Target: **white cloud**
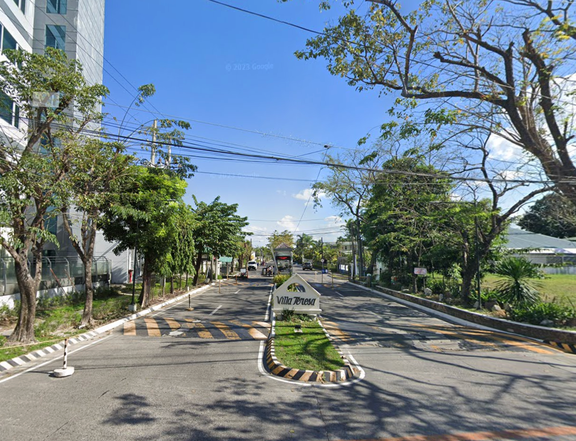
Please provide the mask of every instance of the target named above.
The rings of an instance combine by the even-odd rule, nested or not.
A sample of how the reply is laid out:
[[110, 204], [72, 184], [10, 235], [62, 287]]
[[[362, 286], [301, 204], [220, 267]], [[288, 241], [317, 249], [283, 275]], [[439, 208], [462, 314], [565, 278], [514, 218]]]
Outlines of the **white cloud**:
[[328, 227], [340, 227], [345, 225], [345, 221], [339, 216], [335, 215], [327, 217], [324, 220], [328, 223]]
[[296, 231], [297, 223], [297, 219], [291, 215], [287, 215], [277, 222], [279, 226], [286, 230], [292, 231]]
[[493, 134], [488, 140], [488, 144], [490, 149], [491, 157], [498, 160], [507, 161], [516, 161], [522, 158], [523, 150], [509, 141], [502, 137], [497, 134]]
[[[296, 194], [292, 194], [292, 196], [296, 199], [305, 201], [305, 205], [308, 205], [309, 203], [313, 203], [313, 199], [314, 189], [311, 188], [307, 188], [303, 190]], [[317, 196], [321, 199], [327, 196], [324, 192], [320, 191]]]

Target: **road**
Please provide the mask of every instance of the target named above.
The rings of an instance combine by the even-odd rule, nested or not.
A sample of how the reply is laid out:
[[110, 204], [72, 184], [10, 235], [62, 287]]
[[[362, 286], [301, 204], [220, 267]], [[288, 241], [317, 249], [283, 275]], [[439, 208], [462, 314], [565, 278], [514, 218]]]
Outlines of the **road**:
[[327, 277], [321, 286], [321, 276], [308, 272], [304, 275], [322, 294], [323, 323], [338, 340], [340, 348], [360, 364], [365, 378], [347, 385], [313, 386], [272, 377], [262, 370], [261, 351], [268, 329], [265, 321], [270, 279], [252, 276], [249, 280], [217, 287], [113, 331], [110, 335], [73, 347], [68, 362], [77, 369], [72, 377], [57, 379], [49, 373], [62, 365], [60, 359], [43, 359], [0, 379], [0, 439], [13, 440], [89, 440], [114, 439], [133, 440], [367, 440], [424, 441], [502, 439], [576, 440], [576, 357], [528, 340], [447, 322], [336, 280], [333, 289]]

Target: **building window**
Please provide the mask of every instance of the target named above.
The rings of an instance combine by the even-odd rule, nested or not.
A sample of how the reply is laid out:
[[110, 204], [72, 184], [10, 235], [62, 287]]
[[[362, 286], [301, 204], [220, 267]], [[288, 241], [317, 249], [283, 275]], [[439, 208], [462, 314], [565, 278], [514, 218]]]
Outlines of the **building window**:
[[5, 121], [14, 126], [17, 127], [19, 126], [19, 108], [15, 104], [13, 100], [7, 95], [4, 92], [0, 91], [0, 118]]
[[66, 26], [56, 25], [46, 25], [46, 47], [51, 47], [62, 50], [65, 50]]
[[62, 14], [67, 14], [67, 0], [47, 0], [47, 7], [46, 11], [49, 13]]
[[14, 0], [15, 4], [21, 9], [22, 13], [26, 14], [25, 13], [25, 10], [26, 0]]
[[0, 47], [1, 51], [7, 50], [10, 49], [16, 50], [18, 47], [15, 38], [6, 30], [4, 26], [0, 25]]

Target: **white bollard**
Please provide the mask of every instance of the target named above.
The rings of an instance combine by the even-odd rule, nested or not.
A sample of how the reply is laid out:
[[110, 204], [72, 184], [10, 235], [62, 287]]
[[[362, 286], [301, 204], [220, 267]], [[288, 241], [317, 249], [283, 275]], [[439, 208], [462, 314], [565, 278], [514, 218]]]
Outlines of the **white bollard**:
[[54, 372], [54, 376], [61, 378], [62, 377], [66, 377], [72, 375], [74, 372], [74, 367], [71, 367], [67, 366], [67, 356], [68, 342], [68, 338], [66, 338], [64, 343], [64, 347], [63, 368], [61, 369], [55, 369]]

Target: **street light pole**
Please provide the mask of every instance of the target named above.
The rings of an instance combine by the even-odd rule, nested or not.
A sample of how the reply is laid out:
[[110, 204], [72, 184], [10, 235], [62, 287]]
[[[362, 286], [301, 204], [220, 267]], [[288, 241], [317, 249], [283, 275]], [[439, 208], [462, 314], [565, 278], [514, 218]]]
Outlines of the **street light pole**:
[[137, 249], [137, 244], [135, 244], [134, 251], [133, 263], [132, 288], [132, 297], [130, 307], [129, 309], [133, 312], [137, 311], [136, 310], [135, 301], [135, 293], [136, 275], [136, 271]]

